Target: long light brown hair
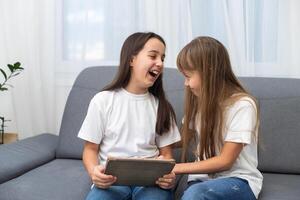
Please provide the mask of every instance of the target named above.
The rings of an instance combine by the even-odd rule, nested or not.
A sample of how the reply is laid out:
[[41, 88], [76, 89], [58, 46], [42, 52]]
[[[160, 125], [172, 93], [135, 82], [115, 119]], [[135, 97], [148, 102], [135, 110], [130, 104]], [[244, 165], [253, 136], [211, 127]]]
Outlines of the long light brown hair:
[[237, 78], [233, 73], [228, 53], [225, 47], [220, 42], [213, 38], [209, 37], [197, 37], [185, 46], [178, 55], [177, 60], [177, 67], [182, 72], [189, 71], [199, 73], [200, 79], [200, 91], [198, 91], [199, 95], [195, 96], [190, 89], [191, 88], [186, 87], [185, 94], [184, 121], [182, 129], [182, 138], [183, 146], [182, 159], [184, 162], [190, 140], [195, 139], [195, 134], [199, 133], [200, 143], [198, 151], [196, 153], [200, 160], [207, 159], [216, 156], [216, 154], [221, 148], [223, 144], [224, 120], [225, 109], [241, 98], [246, 96], [251, 98], [256, 103], [255, 99], [248, 93], [240, 83]]
[[[112, 82], [102, 90], [115, 90], [123, 87], [124, 89], [128, 85], [131, 75], [130, 62], [134, 56], [136, 56], [144, 47], [148, 40], [155, 38], [162, 42], [164, 46], [166, 46], [165, 42], [162, 37], [155, 33], [151, 32], [136, 32], [128, 37], [124, 42], [121, 50], [120, 59], [120, 64], [116, 76]], [[165, 93], [163, 88], [162, 73], [157, 79], [153, 85], [147, 90], [159, 100], [157, 115], [156, 128], [156, 133], [160, 135], [169, 131], [172, 126], [175, 125], [176, 118], [175, 113], [171, 105], [166, 98]]]

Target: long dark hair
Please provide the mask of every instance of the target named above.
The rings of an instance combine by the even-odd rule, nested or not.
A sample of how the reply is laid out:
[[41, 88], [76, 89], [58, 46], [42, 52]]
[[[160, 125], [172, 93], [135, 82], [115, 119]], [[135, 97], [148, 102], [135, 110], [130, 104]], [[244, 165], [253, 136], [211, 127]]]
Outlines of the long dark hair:
[[[149, 39], [154, 38], [159, 40], [166, 46], [165, 42], [162, 37], [152, 32], [142, 33], [144, 32], [138, 32], [131, 35], [127, 38], [123, 44], [121, 51], [120, 58], [120, 64], [116, 76], [112, 82], [102, 90], [114, 90], [122, 88], [125, 88], [128, 84], [131, 77], [130, 62], [134, 55], [135, 56], [142, 50]], [[148, 89], [150, 93], [156, 97], [159, 101], [158, 109], [157, 114], [156, 129], [156, 133], [160, 135], [169, 131], [171, 127], [176, 122], [176, 118], [175, 113], [171, 105], [167, 100], [163, 88], [162, 73], [157, 79], [153, 85]]]

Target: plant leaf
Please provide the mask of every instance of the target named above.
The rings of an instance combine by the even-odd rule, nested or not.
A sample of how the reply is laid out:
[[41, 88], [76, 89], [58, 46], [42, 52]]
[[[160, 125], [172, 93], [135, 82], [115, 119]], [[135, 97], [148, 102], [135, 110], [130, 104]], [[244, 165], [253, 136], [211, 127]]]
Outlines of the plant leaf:
[[14, 70], [14, 66], [10, 64], [7, 64], [7, 65], [11, 72], [15, 71]]
[[2, 87], [1, 86], [0, 91], [4, 91], [9, 89], [8, 88]]
[[5, 82], [7, 80], [7, 76], [5, 72], [5, 71], [0, 68], [0, 70], [2, 73], [5, 79]]
[[21, 63], [20, 62], [16, 62], [15, 64], [14, 62], [14, 68], [17, 69], [20, 67]]

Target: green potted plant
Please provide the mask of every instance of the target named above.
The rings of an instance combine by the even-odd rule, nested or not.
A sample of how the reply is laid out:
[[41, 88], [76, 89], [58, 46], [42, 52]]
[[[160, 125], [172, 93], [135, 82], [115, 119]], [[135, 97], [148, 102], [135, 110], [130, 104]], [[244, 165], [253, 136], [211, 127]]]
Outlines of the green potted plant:
[[0, 91], [4, 91], [8, 90], [8, 87], [6, 86], [14, 87], [6, 82], [8, 81], [8, 80], [15, 76], [19, 75], [19, 74], [23, 69], [21, 66], [20, 68], [21, 64], [20, 62], [17, 62], [13, 64], [8, 64], [7, 66], [9, 69], [9, 74], [6, 73], [4, 69], [0, 68], [0, 70], [4, 78], [3, 82], [1, 83], [0, 84]]
[[[9, 87], [13, 87], [12, 85], [8, 84], [8, 81], [12, 78], [20, 74], [20, 73], [23, 69], [20, 62], [17, 62], [13, 64], [8, 64], [7, 66], [9, 70], [8, 74], [4, 69], [0, 68], [1, 73], [3, 77], [3, 79], [0, 79], [0, 80], [4, 80], [1, 82], [0, 83], [0, 91], [7, 91]], [[0, 116], [0, 133], [2, 137], [0, 144], [3, 144], [4, 142], [4, 122], [7, 121], [3, 116]]]

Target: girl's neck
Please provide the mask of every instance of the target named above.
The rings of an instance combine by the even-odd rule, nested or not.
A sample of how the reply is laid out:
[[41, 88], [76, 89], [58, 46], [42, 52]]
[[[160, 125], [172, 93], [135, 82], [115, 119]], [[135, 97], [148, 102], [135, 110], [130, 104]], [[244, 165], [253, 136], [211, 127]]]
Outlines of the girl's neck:
[[143, 88], [139, 87], [135, 84], [132, 84], [130, 81], [129, 83], [124, 89], [131, 93], [136, 94], [144, 94], [148, 92], [148, 88]]

